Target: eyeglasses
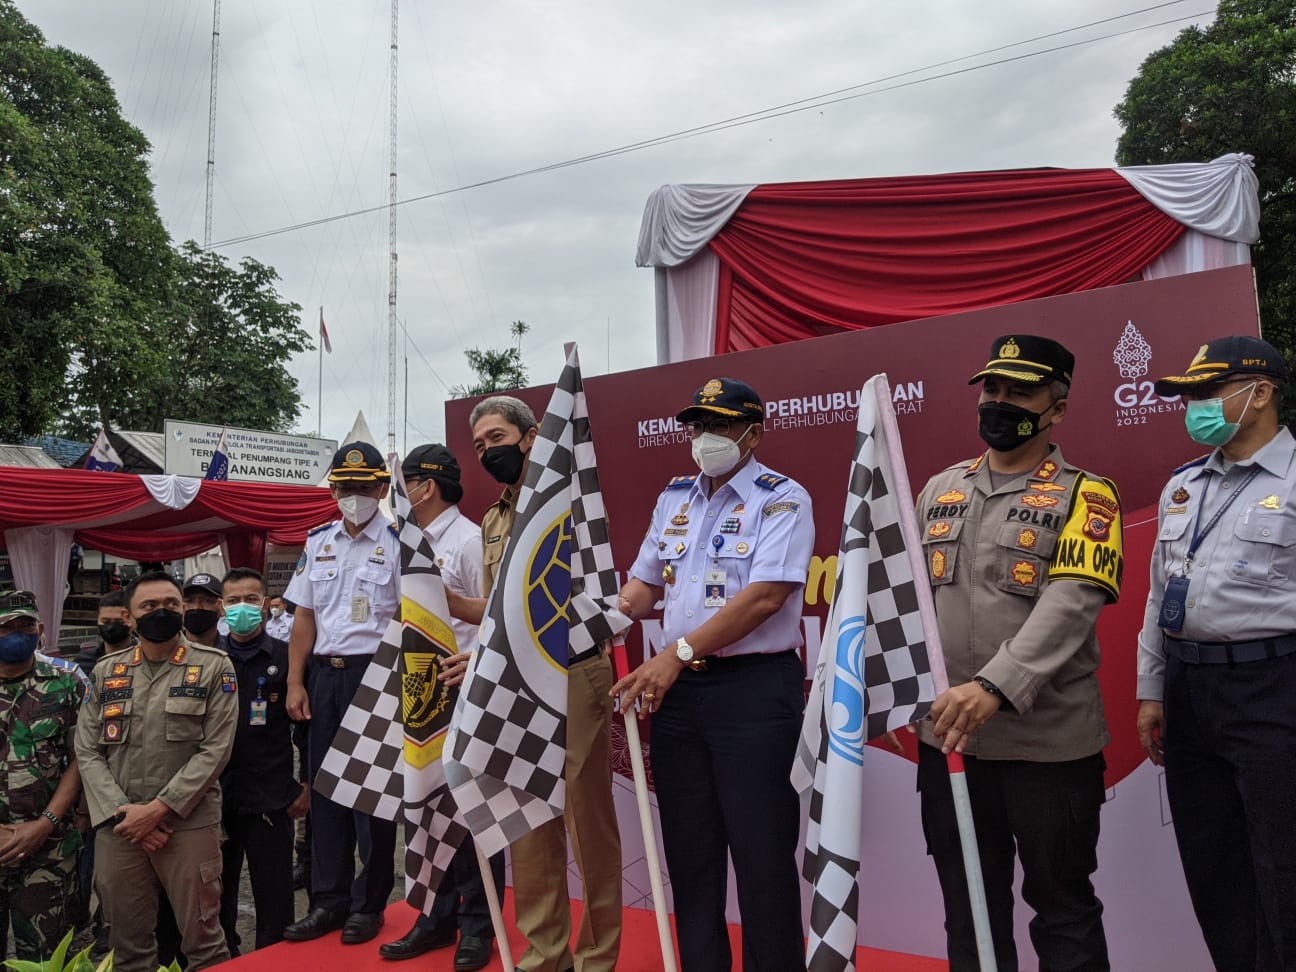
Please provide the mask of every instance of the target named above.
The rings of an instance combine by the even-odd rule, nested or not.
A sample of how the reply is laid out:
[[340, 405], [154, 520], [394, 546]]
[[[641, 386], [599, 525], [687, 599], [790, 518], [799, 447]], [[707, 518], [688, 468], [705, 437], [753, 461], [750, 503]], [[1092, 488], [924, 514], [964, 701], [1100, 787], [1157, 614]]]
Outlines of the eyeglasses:
[[264, 600], [263, 596], [259, 594], [254, 593], [241, 596], [236, 595], [232, 595], [224, 597], [223, 602], [226, 606], [233, 606], [240, 603], [244, 603], [255, 606], [259, 606], [263, 604]]
[[1238, 376], [1207, 384], [1200, 387], [1185, 389], [1182, 393], [1183, 398], [1190, 401], [1200, 401], [1224, 397], [1223, 391], [1231, 386], [1241, 384], [1258, 383], [1264, 380], [1257, 377]]
[[684, 423], [684, 427], [691, 436], [696, 437], [706, 432], [710, 432], [724, 436], [728, 435], [735, 423], [728, 419], [719, 418], [707, 420], [695, 420]]

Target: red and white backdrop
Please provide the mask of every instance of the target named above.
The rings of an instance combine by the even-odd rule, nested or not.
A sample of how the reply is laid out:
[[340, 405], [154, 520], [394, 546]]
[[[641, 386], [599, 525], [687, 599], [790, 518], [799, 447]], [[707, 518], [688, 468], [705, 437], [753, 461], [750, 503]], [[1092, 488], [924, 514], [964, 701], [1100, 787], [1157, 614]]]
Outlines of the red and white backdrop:
[[[1152, 379], [1183, 369], [1206, 340], [1224, 333], [1259, 333], [1252, 270], [1244, 266], [1094, 290], [589, 379], [586, 388], [617, 564], [623, 571], [633, 560], [658, 492], [671, 476], [693, 472], [686, 435], [673, 418], [695, 389], [714, 376], [737, 376], [752, 383], [766, 400], [767, 418], [761, 461], [803, 483], [814, 498], [817, 534], [810, 582], [804, 591], [804, 629], [808, 666], [813, 668], [832, 582], [859, 389], [872, 373], [888, 373], [914, 489], [943, 466], [983, 451], [976, 433], [976, 389], [966, 381], [985, 361], [994, 336], [1020, 331], [1054, 336], [1075, 353], [1077, 362], [1068, 419], [1056, 436], [1069, 460], [1117, 480], [1127, 514], [1125, 589], [1120, 603], [1105, 610], [1099, 625], [1104, 658], [1100, 674], [1113, 741], [1107, 752], [1109, 801], [1104, 810], [1098, 881], [1116, 968], [1206, 968], [1208, 963], [1193, 921], [1173, 842], [1161, 773], [1143, 758], [1135, 735], [1135, 637], [1141, 621], [1159, 490], [1173, 467], [1201, 452], [1185, 435], [1180, 404], [1154, 395]], [[921, 834], [913, 765], [888, 751], [869, 750], [860, 941], [875, 947], [938, 955], [943, 949], [941, 899]], [[448, 444], [463, 461], [466, 511], [476, 518], [500, 490], [472, 460], [468, 421], [472, 400], [447, 403]], [[648, 881], [626, 760], [622, 760], [616, 786], [625, 851], [627, 904], [649, 906]], [[540, 413], [548, 402], [548, 387], [520, 392]], [[643, 624], [650, 651], [661, 649], [660, 625]], [[1025, 935], [1025, 908], [1018, 908], [1022, 956], [1033, 955]], [[531, 374], [545, 374], [546, 362], [531, 360]]]
[[635, 262], [656, 269], [658, 362], [675, 361], [904, 321], [1249, 262], [1249, 246], [1259, 238], [1257, 185], [1249, 156], [1231, 153], [1212, 162], [1090, 170], [1036, 169], [827, 182], [754, 185], [667, 185], [650, 195], [645, 210]]

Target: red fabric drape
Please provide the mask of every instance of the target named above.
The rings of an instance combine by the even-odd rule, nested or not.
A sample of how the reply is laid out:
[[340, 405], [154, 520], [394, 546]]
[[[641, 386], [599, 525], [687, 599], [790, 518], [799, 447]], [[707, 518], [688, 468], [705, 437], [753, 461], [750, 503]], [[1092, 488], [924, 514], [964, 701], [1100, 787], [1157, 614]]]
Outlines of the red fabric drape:
[[194, 501], [180, 511], [162, 507], [153, 500], [140, 476], [69, 469], [52, 470], [0, 467], [0, 529], [44, 524], [74, 527], [78, 543], [120, 557], [139, 560], [174, 560], [216, 547], [224, 536], [238, 565], [263, 563], [266, 540], [286, 545], [303, 543], [307, 531], [336, 517], [336, 505], [329, 491], [313, 487], [261, 483], [203, 482]]
[[1185, 232], [1183, 226], [1148, 203], [1115, 170], [1019, 170], [1014, 171], [758, 186], [709, 245], [721, 262], [721, 291], [717, 302], [716, 353], [736, 351], [820, 335], [1114, 285], [1134, 277]]

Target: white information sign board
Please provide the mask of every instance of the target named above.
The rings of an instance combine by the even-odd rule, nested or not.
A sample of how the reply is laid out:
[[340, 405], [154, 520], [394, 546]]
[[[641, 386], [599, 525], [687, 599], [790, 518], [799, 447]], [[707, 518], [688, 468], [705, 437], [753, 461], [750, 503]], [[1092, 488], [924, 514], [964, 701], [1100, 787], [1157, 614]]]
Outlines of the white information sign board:
[[336, 441], [276, 433], [215, 426], [168, 419], [164, 428], [165, 448], [164, 471], [169, 474], [204, 478], [223, 431], [226, 435], [226, 454], [229, 461], [228, 479], [232, 481], [285, 483], [301, 485], [317, 485], [325, 478], [338, 445]]

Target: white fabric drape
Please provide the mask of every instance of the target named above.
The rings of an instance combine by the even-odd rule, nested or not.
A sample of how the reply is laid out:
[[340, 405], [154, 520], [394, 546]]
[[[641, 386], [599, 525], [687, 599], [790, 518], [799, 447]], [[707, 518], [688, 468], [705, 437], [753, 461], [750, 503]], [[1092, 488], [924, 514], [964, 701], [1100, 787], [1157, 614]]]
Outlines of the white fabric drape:
[[660, 360], [658, 364], [709, 356], [713, 353], [715, 334], [715, 312], [718, 293], [719, 258], [707, 248], [690, 261], [667, 271], [667, 320], [666, 343], [668, 357]]
[[45, 641], [48, 649], [57, 647], [64, 600], [68, 592], [67, 577], [74, 532], [71, 528], [42, 525], [5, 530], [4, 536], [16, 588], [30, 591], [35, 595], [41, 619], [45, 626]]
[[1154, 279], [1250, 263], [1250, 246], [1244, 243], [1221, 239], [1193, 230], [1188, 230], [1167, 250], [1142, 271], [1143, 279]]
[[700, 251], [729, 220], [755, 185], [677, 184], [662, 186], [651, 194], [645, 206], [635, 263], [640, 267], [677, 267], [686, 263]]
[[1114, 169], [1141, 195], [1160, 210], [1191, 229], [1210, 236], [1238, 243], [1253, 244], [1259, 240], [1259, 214], [1258, 181], [1253, 170], [1253, 156], [1232, 152], [1207, 163], [1190, 163], [1126, 167]]
[[151, 496], [159, 503], [168, 508], [176, 510], [184, 509], [196, 498], [203, 480], [175, 475], [147, 475], [140, 477]]

